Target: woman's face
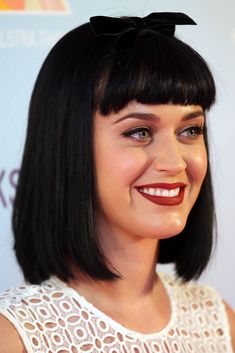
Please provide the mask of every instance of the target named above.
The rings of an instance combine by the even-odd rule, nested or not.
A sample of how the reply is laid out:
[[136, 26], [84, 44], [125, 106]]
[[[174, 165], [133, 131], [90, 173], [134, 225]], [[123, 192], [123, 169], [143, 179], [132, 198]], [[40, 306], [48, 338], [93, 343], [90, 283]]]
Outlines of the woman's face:
[[117, 113], [113, 113], [104, 118], [98, 111], [95, 115], [94, 128], [94, 146], [99, 207], [97, 211], [97, 218], [98, 228], [102, 236], [112, 236], [110, 235], [158, 239], [174, 236], [182, 231], [185, 226], [189, 213], [197, 198], [207, 169], [207, 154], [204, 142], [203, 129], [205, 118], [204, 113], [201, 107], [192, 105], [185, 106], [169, 104], [159, 105], [150, 105], [142, 104], [132, 101], [127, 106]]

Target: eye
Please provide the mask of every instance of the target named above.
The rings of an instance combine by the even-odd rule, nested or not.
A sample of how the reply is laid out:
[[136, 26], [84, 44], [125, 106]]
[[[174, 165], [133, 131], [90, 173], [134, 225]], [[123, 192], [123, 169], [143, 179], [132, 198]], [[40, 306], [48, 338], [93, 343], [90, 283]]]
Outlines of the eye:
[[152, 139], [153, 134], [151, 129], [148, 127], [137, 127], [124, 132], [125, 133], [122, 133], [123, 136], [128, 138], [128, 137], [136, 141], [147, 143], [149, 143]]
[[187, 137], [185, 138], [191, 139], [195, 139], [200, 135], [204, 134], [205, 132], [205, 127], [201, 125], [193, 125], [191, 126], [190, 126], [185, 129], [184, 129], [180, 132], [180, 136]]

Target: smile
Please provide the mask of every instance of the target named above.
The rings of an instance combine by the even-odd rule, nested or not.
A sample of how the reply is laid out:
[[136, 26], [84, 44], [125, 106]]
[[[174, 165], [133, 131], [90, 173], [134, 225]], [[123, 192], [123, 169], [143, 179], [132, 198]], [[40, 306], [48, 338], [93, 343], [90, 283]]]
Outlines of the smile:
[[166, 183], [159, 183], [157, 184], [152, 184], [144, 185], [136, 187], [136, 189], [143, 197], [152, 202], [159, 205], [168, 206], [173, 206], [178, 205], [183, 202], [184, 197], [184, 193], [186, 185], [183, 183], [174, 183], [170, 184]]
[[147, 188], [139, 189], [140, 192], [146, 194], [155, 196], [168, 197], [174, 197], [179, 195], [180, 190], [179, 186], [178, 188], [172, 189], [171, 190], [159, 188]]

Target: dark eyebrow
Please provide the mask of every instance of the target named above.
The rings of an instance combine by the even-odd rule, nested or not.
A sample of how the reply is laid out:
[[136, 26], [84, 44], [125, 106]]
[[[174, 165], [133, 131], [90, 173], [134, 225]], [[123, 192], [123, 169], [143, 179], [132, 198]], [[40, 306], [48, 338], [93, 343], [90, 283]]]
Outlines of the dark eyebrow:
[[[150, 113], [146, 113], [134, 112], [136, 113], [131, 113], [120, 118], [116, 121], [113, 123], [115, 124], [126, 119], [130, 119], [130, 118], [142, 120], [151, 121], [158, 121], [162, 119], [158, 116], [158, 115]], [[185, 121], [193, 119], [201, 116], [205, 119], [205, 115], [204, 111], [198, 110], [200, 111], [196, 111], [185, 114], [182, 118], [182, 121]]]
[[202, 116], [204, 119], [205, 117], [205, 112], [200, 110], [199, 111], [195, 111], [190, 113], [187, 113], [187, 114], [183, 116], [182, 121], [186, 121], [189, 120]]
[[126, 119], [132, 118], [135, 119], [143, 120], [152, 121], [160, 120], [160, 117], [154, 114], [148, 113], [143, 113], [135, 112], [137, 113], [132, 113], [124, 116], [119, 119], [113, 123], [115, 123], [115, 124]]

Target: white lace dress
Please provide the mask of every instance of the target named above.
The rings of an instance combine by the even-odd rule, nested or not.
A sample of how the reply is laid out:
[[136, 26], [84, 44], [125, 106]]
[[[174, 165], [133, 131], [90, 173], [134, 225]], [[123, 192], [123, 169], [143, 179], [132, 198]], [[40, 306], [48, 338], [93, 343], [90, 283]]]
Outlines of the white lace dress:
[[189, 353], [233, 353], [229, 332], [229, 328], [224, 306], [220, 297], [212, 288], [192, 283], [183, 284], [178, 280], [168, 275], [160, 274], [161, 278], [171, 301], [171, 318], [167, 325], [159, 332], [148, 334], [143, 334], [127, 329], [103, 313], [88, 302], [73, 289], [54, 277], [40, 285], [33, 285], [25, 284], [7, 291], [0, 295], [0, 313], [10, 320], [20, 335], [28, 353], [78, 353], [82, 352], [93, 353]]

